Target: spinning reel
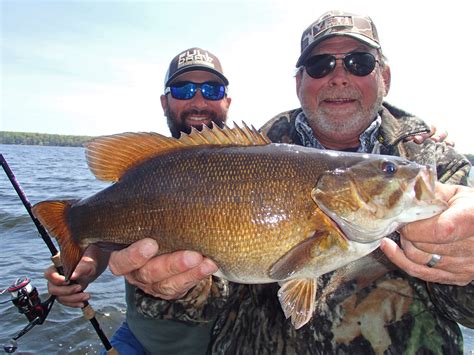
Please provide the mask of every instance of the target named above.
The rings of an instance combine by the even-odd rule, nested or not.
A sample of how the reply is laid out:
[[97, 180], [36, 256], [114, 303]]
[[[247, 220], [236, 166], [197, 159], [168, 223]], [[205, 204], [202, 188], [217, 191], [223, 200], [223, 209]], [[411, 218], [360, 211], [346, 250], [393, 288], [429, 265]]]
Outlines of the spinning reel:
[[11, 354], [17, 350], [17, 340], [31, 330], [35, 325], [43, 323], [49, 313], [54, 302], [55, 296], [50, 296], [45, 302], [41, 302], [37, 289], [31, 283], [30, 278], [23, 276], [16, 279], [16, 281], [9, 287], [0, 291], [0, 296], [8, 292], [10, 295], [10, 300], [1, 301], [0, 304], [11, 302], [17, 308], [20, 313], [25, 315], [29, 322], [19, 333], [10, 340], [10, 342], [4, 345], [4, 351]]

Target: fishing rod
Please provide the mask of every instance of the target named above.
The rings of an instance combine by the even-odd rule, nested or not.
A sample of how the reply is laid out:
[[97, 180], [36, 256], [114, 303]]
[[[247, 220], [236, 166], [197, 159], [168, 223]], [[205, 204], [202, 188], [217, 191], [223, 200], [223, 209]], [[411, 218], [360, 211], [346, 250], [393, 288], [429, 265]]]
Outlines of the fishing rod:
[[[19, 278], [9, 287], [0, 291], [0, 295], [6, 292], [11, 293], [11, 299], [0, 303], [5, 303], [10, 301], [18, 308], [19, 312], [25, 314], [29, 322], [23, 329], [4, 346], [5, 353], [14, 353], [17, 349], [17, 340], [22, 336], [32, 329], [35, 325], [43, 323], [48, 315], [54, 303], [56, 296], [52, 295], [45, 301], [41, 302], [38, 292], [32, 285], [30, 279], [25, 276]], [[33, 215], [30, 203], [16, 178], [2, 154], [0, 152], [0, 161], [1, 165], [23, 204], [44, 242], [50, 251], [52, 260], [59, 274], [64, 274], [60, 260], [59, 253], [50, 236], [39, 220]], [[90, 321], [106, 350], [107, 354], [118, 354], [117, 350], [113, 348], [95, 316], [95, 311], [86, 300], [82, 310], [84, 317]], [[76, 283], [73, 280], [69, 283]]]

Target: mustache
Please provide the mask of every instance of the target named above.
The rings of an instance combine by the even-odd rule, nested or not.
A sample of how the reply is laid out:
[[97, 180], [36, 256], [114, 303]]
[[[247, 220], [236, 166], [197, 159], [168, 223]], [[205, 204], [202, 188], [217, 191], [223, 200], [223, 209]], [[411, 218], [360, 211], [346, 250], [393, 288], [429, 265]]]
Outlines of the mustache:
[[353, 99], [357, 100], [361, 98], [362, 96], [359, 90], [358, 90], [354, 88], [342, 88], [344, 89], [339, 88], [333, 89], [335, 88], [329, 88], [325, 90], [322, 90], [318, 95], [319, 102], [320, 101], [331, 99]]

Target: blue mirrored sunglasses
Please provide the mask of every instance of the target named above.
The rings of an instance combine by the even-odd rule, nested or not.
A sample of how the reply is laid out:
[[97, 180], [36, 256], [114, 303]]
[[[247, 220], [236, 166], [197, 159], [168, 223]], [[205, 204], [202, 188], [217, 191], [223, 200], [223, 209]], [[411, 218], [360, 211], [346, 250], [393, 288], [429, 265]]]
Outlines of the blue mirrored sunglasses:
[[199, 83], [189, 82], [178, 82], [165, 88], [165, 94], [171, 93], [172, 97], [179, 100], [188, 100], [193, 98], [196, 94], [199, 88], [203, 97], [208, 100], [219, 100], [223, 99], [227, 92], [227, 87], [223, 84], [216, 82], [210, 82]]

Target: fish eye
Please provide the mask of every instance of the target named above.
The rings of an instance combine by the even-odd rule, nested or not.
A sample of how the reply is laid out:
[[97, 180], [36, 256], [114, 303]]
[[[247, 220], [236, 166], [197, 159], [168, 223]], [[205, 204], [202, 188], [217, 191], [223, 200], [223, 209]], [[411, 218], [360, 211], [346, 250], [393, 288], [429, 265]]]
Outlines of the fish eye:
[[385, 162], [382, 163], [381, 167], [382, 171], [388, 175], [393, 175], [395, 174], [397, 170], [397, 166], [394, 163], [385, 161]]

